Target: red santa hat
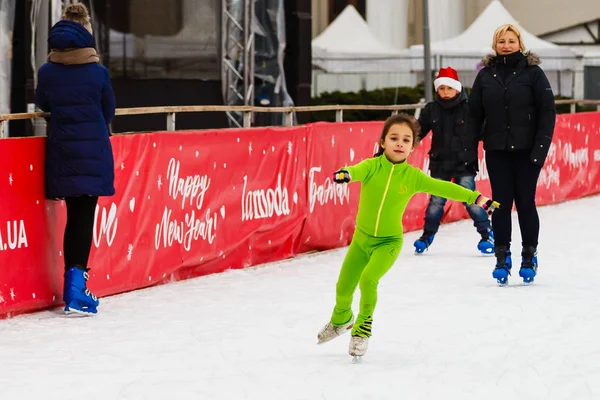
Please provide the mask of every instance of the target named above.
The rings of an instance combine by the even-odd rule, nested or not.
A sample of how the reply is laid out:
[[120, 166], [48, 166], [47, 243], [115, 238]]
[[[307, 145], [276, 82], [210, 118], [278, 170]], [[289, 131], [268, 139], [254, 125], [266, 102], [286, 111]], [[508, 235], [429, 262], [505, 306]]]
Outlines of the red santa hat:
[[441, 68], [438, 74], [438, 76], [434, 81], [434, 83], [436, 92], [441, 85], [445, 85], [456, 90], [461, 93], [462, 89], [462, 85], [459, 80], [457, 72], [451, 67]]

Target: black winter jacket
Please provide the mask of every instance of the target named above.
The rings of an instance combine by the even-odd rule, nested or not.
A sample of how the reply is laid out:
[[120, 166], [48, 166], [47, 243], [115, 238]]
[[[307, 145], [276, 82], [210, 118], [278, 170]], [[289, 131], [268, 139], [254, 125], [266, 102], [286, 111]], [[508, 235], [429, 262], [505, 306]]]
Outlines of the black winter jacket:
[[421, 129], [420, 139], [425, 138], [431, 129], [432, 133], [432, 142], [430, 152], [430, 170], [433, 176], [439, 177], [444, 176], [451, 177], [469, 175], [476, 175], [478, 168], [478, 149], [479, 135], [472, 132], [468, 132], [466, 128], [469, 110], [467, 96], [464, 90], [458, 95], [458, 99], [444, 100], [436, 96], [436, 100], [427, 104], [424, 108], [419, 118]]
[[530, 158], [533, 163], [543, 167], [552, 139], [556, 117], [554, 96], [547, 77], [539, 66], [540, 60], [538, 56], [532, 53], [524, 55], [520, 51], [506, 56], [488, 55], [483, 60], [484, 68], [478, 73], [469, 99], [470, 113], [468, 128], [472, 135], [482, 133], [485, 150], [530, 151]]

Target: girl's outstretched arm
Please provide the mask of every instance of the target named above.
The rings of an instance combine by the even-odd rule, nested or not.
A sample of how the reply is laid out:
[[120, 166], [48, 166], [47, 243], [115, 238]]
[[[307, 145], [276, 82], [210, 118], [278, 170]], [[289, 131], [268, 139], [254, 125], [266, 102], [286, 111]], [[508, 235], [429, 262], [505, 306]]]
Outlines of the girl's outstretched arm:
[[373, 170], [375, 166], [374, 162], [375, 163], [379, 161], [375, 158], [368, 158], [355, 165], [341, 168], [335, 172], [334, 171], [333, 178], [334, 182], [339, 183], [346, 183], [358, 181], [362, 181], [369, 176], [369, 175]]
[[500, 204], [484, 196], [480, 192], [470, 190], [452, 182], [435, 179], [419, 170], [419, 175], [417, 181], [417, 192], [423, 192], [453, 200], [463, 202], [469, 204], [476, 204], [482, 207], [490, 214], [497, 208], [499, 208]]

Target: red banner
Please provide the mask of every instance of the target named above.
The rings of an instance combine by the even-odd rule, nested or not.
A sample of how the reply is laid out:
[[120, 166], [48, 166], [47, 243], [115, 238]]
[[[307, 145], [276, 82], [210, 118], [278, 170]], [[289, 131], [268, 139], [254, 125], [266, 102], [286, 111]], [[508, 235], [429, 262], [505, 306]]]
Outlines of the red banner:
[[[338, 185], [331, 181], [331, 173], [341, 166], [353, 164], [374, 154], [382, 126], [381, 122], [362, 123], [316, 124], [293, 128], [281, 128], [158, 133], [114, 136], [112, 140], [115, 156], [116, 196], [99, 200], [92, 244], [90, 289], [103, 296], [166, 282], [284, 259], [306, 251], [333, 248], [349, 244], [354, 228], [360, 184]], [[65, 220], [64, 202], [44, 200], [43, 188], [44, 138], [4, 139], [0, 144], [0, 317], [61, 304], [63, 266], [62, 243]], [[538, 204], [549, 204], [600, 192], [600, 113], [559, 115], [552, 148], [538, 187]], [[403, 220], [407, 231], [421, 228], [428, 195], [418, 194], [410, 203]], [[408, 159], [412, 164], [427, 171], [430, 140], [426, 140]], [[453, 221], [468, 216], [460, 203], [449, 202], [444, 222]], [[477, 189], [489, 194], [486, 168], [482, 157]]]

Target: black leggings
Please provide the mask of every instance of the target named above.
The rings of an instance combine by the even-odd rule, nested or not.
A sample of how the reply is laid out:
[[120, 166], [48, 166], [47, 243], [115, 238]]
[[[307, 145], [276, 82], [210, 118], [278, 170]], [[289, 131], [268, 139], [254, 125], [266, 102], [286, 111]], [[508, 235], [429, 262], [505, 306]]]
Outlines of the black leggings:
[[530, 161], [530, 151], [511, 152], [507, 151], [486, 151], [486, 162], [489, 175], [493, 199], [501, 204], [501, 208], [496, 210], [492, 217], [492, 224], [494, 232], [496, 246], [510, 246], [512, 226], [511, 214], [514, 201], [517, 211], [523, 246], [531, 245], [535, 248], [538, 244], [539, 230], [539, 218], [536, 207], [535, 199], [537, 183], [542, 168]]
[[65, 269], [76, 267], [82, 269], [86, 269], [90, 253], [93, 236], [93, 232], [96, 206], [98, 200], [98, 196], [80, 196], [76, 197], [66, 197], [67, 219], [63, 243], [64, 251]]

